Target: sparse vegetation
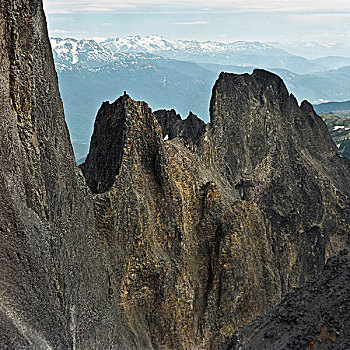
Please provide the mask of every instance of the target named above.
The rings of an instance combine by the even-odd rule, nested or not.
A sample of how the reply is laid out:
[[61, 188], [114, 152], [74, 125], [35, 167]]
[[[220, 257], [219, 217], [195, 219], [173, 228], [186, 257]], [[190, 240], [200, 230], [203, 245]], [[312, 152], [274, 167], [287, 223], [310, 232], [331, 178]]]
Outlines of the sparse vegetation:
[[329, 131], [337, 146], [339, 150], [340, 155], [344, 157], [350, 158], [350, 118], [341, 117], [332, 113], [327, 113], [321, 115], [327, 126]]

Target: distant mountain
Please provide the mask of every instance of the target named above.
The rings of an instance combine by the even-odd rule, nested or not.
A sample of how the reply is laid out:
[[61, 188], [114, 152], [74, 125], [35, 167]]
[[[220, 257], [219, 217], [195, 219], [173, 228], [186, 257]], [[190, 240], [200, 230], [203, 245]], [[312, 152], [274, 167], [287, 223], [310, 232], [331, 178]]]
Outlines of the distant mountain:
[[273, 69], [274, 72], [280, 75], [287, 85], [290, 91], [300, 100], [306, 99], [312, 103], [315, 104], [326, 101], [342, 101], [350, 99], [350, 66], [333, 70], [300, 75], [285, 70], [277, 69]]
[[78, 40], [70, 38], [63, 39], [59, 38], [51, 38], [50, 40], [56, 65], [58, 63], [67, 65], [71, 65], [78, 64], [82, 66], [86, 66], [91, 67], [104, 65], [112, 62], [115, 60], [112, 53], [108, 50], [103, 47], [93, 40]]
[[317, 113], [327, 113], [337, 111], [350, 111], [350, 101], [346, 101], [342, 102], [331, 102], [319, 104], [314, 106], [315, 109]]
[[142, 52], [159, 53], [159, 52], [172, 54], [179, 52], [187, 52], [195, 54], [210, 53], [208, 54], [221, 53], [242, 53], [257, 54], [269, 56], [282, 55], [286, 56], [291, 54], [283, 50], [257, 41], [253, 42], [242, 41], [238, 41], [231, 43], [224, 43], [212, 41], [200, 42], [201, 41], [170, 40], [161, 36], [155, 35], [144, 37], [138, 36], [130, 36], [126, 38], [110, 38], [102, 42], [101, 45], [114, 52]]
[[339, 56], [350, 57], [350, 45], [343, 43], [321, 43], [312, 41], [312, 42], [277, 42], [273, 42], [267, 43], [273, 46], [287, 51], [295, 55], [299, 55], [305, 57], [309, 59], [316, 59], [321, 57], [330, 56]]
[[[212, 85], [221, 71], [237, 73], [251, 73], [255, 66], [243, 65], [225, 65], [210, 63], [199, 63], [182, 61], [168, 58], [148, 52], [114, 52], [92, 40], [81, 40], [52, 38], [51, 42], [68, 124], [71, 134], [74, 150], [78, 159], [84, 157], [87, 153], [95, 115], [102, 101], [107, 100], [112, 101], [125, 90], [134, 98], [148, 101], [153, 109], [173, 108], [184, 117], [191, 111], [205, 121], [209, 119], [209, 102]], [[350, 67], [343, 67], [337, 70], [319, 72], [303, 75], [279, 68], [269, 68], [269, 70], [281, 75], [291, 92], [300, 100], [307, 99], [314, 104], [323, 100], [345, 100], [350, 99]], [[251, 45], [246, 46], [242, 44], [241, 50], [246, 50]], [[273, 62], [278, 62], [278, 58], [269, 57]], [[163, 42], [163, 49], [167, 45]], [[293, 59], [294, 56], [285, 56]]]
[[160, 36], [155, 35], [147, 37], [135, 36], [130, 36], [126, 38], [111, 38], [99, 43], [93, 40], [78, 40], [70, 38], [63, 39], [59, 38], [51, 38], [51, 42], [53, 49], [56, 63], [69, 64], [78, 64], [81, 66], [95, 67], [114, 62], [115, 54], [126, 53], [140, 53], [151, 54], [168, 58], [199, 63], [209, 63], [229, 65], [235, 65], [244, 67], [249, 66], [265, 68], [279, 68], [286, 69], [299, 74], [303, 74], [312, 72], [325, 70], [324, 64], [314, 61], [310, 61], [302, 57], [294, 55], [280, 48], [260, 42], [256, 42], [239, 41], [231, 43], [223, 43], [212, 41], [202, 42], [196, 41], [170, 40]]
[[324, 57], [312, 60], [312, 62], [313, 62], [323, 67], [327, 70], [336, 69], [340, 68], [344, 66], [349, 66], [350, 64], [350, 59], [349, 57], [335, 56], [326, 56], [328, 57]]
[[296, 56], [280, 48], [256, 41], [255, 42], [239, 41], [231, 43], [223, 43], [212, 41], [201, 42], [197, 41], [171, 40], [156, 35], [144, 37], [138, 36], [130, 36], [126, 38], [110, 38], [100, 43], [104, 47], [113, 52], [138, 52], [151, 53], [162, 56], [175, 59], [200, 63], [207, 63], [226, 64], [244, 66], [253, 66], [265, 68], [272, 67], [287, 69], [297, 73], [304, 73], [322, 70], [324, 69], [316, 63], [311, 62], [302, 57]]

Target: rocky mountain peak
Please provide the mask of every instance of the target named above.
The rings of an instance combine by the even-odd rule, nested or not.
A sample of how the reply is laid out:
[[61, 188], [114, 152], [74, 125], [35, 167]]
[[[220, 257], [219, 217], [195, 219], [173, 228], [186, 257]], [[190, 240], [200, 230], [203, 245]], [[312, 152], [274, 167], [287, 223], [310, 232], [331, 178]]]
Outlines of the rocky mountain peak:
[[[211, 130], [217, 146], [215, 152], [217, 158], [225, 157], [225, 161], [231, 169], [229, 173], [234, 174], [253, 172], [265, 162], [281, 153], [286, 154], [293, 153], [293, 157], [304, 157], [305, 152], [313, 156], [315, 162], [321, 161], [330, 165], [330, 158], [339, 163], [336, 147], [330, 136], [326, 127], [320, 117], [316, 115], [311, 105], [307, 102], [303, 102], [300, 107], [293, 95], [289, 94], [282, 80], [275, 74], [262, 70], [255, 70], [251, 75], [247, 74], [239, 75], [222, 72], [214, 87], [210, 106], [211, 122]], [[292, 162], [291, 157], [285, 162]], [[228, 151], [225, 145], [229, 147]]]
[[[218, 344], [229, 340], [233, 331], [267, 310], [293, 288], [308, 280], [324, 267], [326, 259], [347, 245], [350, 226], [350, 168], [348, 162], [339, 157], [323, 122], [305, 102], [300, 106], [277, 75], [257, 69], [250, 76], [221, 73], [214, 87], [211, 102], [211, 123], [206, 125], [191, 113], [184, 121], [174, 110], [161, 110], [153, 113], [144, 102], [137, 102], [124, 95], [112, 104], [103, 104], [97, 117], [89, 155], [82, 168], [88, 184], [95, 194], [95, 216], [98, 229], [106, 238], [105, 244], [120, 247], [120, 256], [108, 259], [111, 269], [120, 258], [129, 267], [121, 273], [117, 268], [113, 274], [127, 321], [125, 328], [136, 329], [136, 324], [143, 324], [134, 334], [141, 347], [150, 342], [166, 348], [214, 348]], [[186, 311], [176, 317], [168, 313], [169, 309]], [[142, 291], [136, 300], [130, 295], [138, 290]], [[172, 324], [177, 324], [178, 332], [173, 333]], [[144, 305], [158, 305], [153, 308]], [[167, 295], [159, 299], [157, 295]]]
[[[213, 88], [212, 98], [210, 108], [211, 122], [216, 125], [220, 124], [219, 120], [216, 120], [216, 116], [220, 116], [220, 111], [216, 111], [218, 99], [222, 105], [230, 103], [234, 109], [233, 111], [239, 119], [239, 113], [249, 114], [252, 110], [260, 108], [268, 110], [272, 106], [268, 104], [274, 104], [281, 103], [286, 104], [289, 100], [296, 105], [296, 100], [290, 97], [286, 87], [281, 78], [274, 74], [264, 70], [259, 69], [255, 69], [252, 74], [244, 74], [240, 75], [231, 73], [221, 73]], [[284, 117], [291, 117], [287, 113]], [[273, 106], [275, 109], [282, 106]]]
[[195, 115], [191, 111], [185, 120], [181, 119], [180, 115], [176, 114], [175, 110], [165, 111], [167, 110], [160, 110], [153, 112], [162, 129], [163, 136], [171, 140], [177, 137], [179, 137], [191, 142], [196, 142], [201, 134], [202, 135], [205, 130], [205, 123]]
[[[131, 149], [140, 145], [140, 153], [147, 152], [147, 148], [156, 134], [158, 140], [153, 140], [158, 143], [161, 138], [160, 130], [159, 126], [154, 117], [151, 110], [145, 102], [135, 102], [125, 91], [124, 94], [111, 104], [108, 101], [103, 103], [97, 115], [89, 153], [85, 162], [81, 167], [86, 178], [88, 184], [93, 193], [99, 193], [106, 192], [113, 185], [115, 178], [121, 170], [123, 158], [130, 156]], [[146, 147], [141, 146], [144, 140], [148, 140]], [[149, 158], [153, 158], [153, 154], [148, 154]]]

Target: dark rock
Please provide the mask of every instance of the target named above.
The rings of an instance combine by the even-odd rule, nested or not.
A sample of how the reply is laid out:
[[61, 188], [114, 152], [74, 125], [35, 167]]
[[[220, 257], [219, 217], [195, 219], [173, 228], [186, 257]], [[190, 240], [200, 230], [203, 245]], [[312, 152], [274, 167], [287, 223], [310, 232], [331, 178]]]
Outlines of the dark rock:
[[[281, 79], [270, 73], [258, 70], [251, 75], [221, 74], [213, 89], [210, 124], [206, 126], [191, 114], [184, 122], [173, 112], [160, 112], [155, 116], [145, 102], [136, 102], [126, 94], [112, 104], [104, 103], [97, 117], [89, 155], [81, 168], [94, 195], [93, 199], [75, 162], [63, 114], [41, 0], [11, 0], [1, 3], [0, 12], [0, 98], [0, 260], [1, 264], [0, 349], [218, 349], [247, 341], [248, 331], [240, 331], [233, 340], [232, 333], [267, 311], [296, 286], [311, 279], [324, 268], [325, 261], [349, 244], [350, 208], [350, 166], [348, 160], [340, 158], [323, 122], [306, 101], [299, 107], [294, 97], [289, 95]], [[309, 342], [328, 344], [339, 336], [339, 348], [348, 348], [348, 266], [348, 253], [344, 251], [338, 260], [330, 259], [318, 284], [296, 290], [296, 297], [272, 313], [274, 322], [282, 326], [274, 330], [260, 323], [254, 330], [256, 340], [262, 335], [267, 344], [282, 344], [289, 347], [308, 346]], [[306, 313], [310, 305], [316, 316]], [[325, 302], [317, 305], [316, 294]], [[263, 315], [255, 322], [265, 322]]]
[[175, 110], [169, 110], [171, 111], [164, 110], [160, 110], [153, 112], [156, 118], [161, 127], [162, 131], [163, 137], [171, 140], [177, 137], [183, 138], [188, 142], [194, 143], [204, 134], [205, 130], [205, 123], [195, 115], [191, 111], [188, 116], [185, 120], [181, 119], [180, 115], [176, 114]]
[[65, 122], [41, 0], [20, 1], [1, 1], [0, 12], [0, 102], [0, 281], [0, 349], [11, 349], [105, 349], [120, 345], [129, 348], [127, 339], [128, 333], [119, 327], [118, 306], [108, 299], [108, 274], [98, 250], [98, 240], [95, 228], [91, 195], [75, 162]]
[[[284, 349], [288, 350], [301, 349], [348, 349], [350, 345], [350, 336], [349, 332], [350, 324], [349, 312], [350, 308], [350, 256], [343, 253], [338, 256], [330, 258], [323, 271], [318, 274], [315, 279], [305, 284], [297, 290], [288, 294], [281, 304], [247, 326], [238, 330], [225, 349]], [[299, 323], [291, 325], [287, 319], [297, 317]], [[337, 292], [340, 288], [342, 292], [341, 296]], [[309, 302], [305, 304], [305, 298], [308, 298]], [[288, 332], [284, 331], [288, 325]], [[280, 318], [281, 315], [288, 316]]]
[[[125, 327], [133, 330], [139, 347], [172, 348], [218, 348], [230, 339], [233, 332], [278, 303], [285, 294], [323, 269], [325, 261], [349, 243], [350, 211], [350, 169], [348, 160], [340, 158], [325, 125], [306, 101], [299, 107], [294, 97], [289, 94], [280, 77], [258, 69], [251, 75], [221, 74], [213, 89], [210, 124], [206, 127], [192, 115], [184, 121], [173, 111], [157, 111], [154, 115], [145, 103], [122, 97], [112, 104], [102, 105], [97, 118], [89, 156], [81, 168], [95, 196], [95, 220], [106, 251], [115, 295], [121, 305]], [[281, 323], [301, 326], [297, 316], [286, 313], [278, 316]], [[307, 340], [296, 337], [288, 341], [300, 344]], [[278, 338], [278, 334], [266, 333], [271, 338]], [[108, 186], [98, 186], [108, 178]], [[107, 153], [114, 148], [119, 152]]]

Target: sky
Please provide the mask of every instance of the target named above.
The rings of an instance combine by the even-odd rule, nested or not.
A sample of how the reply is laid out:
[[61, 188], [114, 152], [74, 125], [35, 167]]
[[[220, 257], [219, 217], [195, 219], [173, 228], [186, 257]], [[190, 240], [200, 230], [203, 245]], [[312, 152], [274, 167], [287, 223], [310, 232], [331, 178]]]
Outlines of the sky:
[[125, 37], [129, 35], [150, 35], [157, 34], [171, 39], [204, 40], [213, 40], [225, 42], [231, 42], [236, 40], [293, 42], [308, 41], [350, 43], [350, 0], [259, 0], [195, 0], [164, 0], [137, 0], [129, 1], [107, 0], [43, 0], [48, 22], [50, 36], [82, 38], [90, 38]]

